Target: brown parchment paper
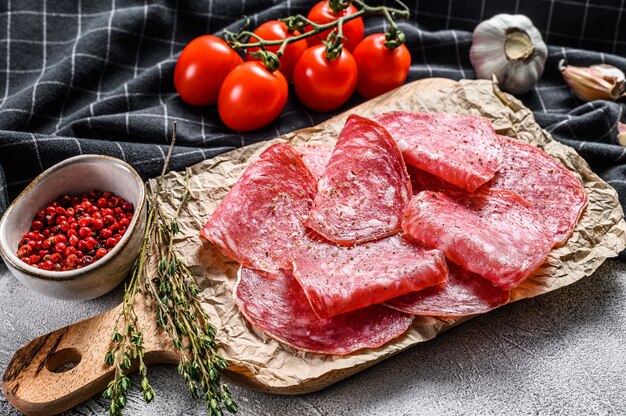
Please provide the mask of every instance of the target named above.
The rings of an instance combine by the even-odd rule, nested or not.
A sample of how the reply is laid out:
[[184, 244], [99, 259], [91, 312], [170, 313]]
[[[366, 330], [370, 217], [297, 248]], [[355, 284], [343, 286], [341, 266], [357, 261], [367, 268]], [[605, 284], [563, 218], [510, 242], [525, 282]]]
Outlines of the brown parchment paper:
[[[568, 243], [552, 251], [546, 263], [529, 279], [513, 291], [511, 301], [536, 296], [570, 284], [593, 273], [607, 258], [616, 256], [626, 245], [626, 226], [616, 192], [589, 169], [587, 164], [574, 150], [555, 141], [537, 125], [531, 112], [512, 96], [502, 93], [491, 81], [462, 81], [458, 83], [449, 80], [429, 79], [408, 84], [390, 93], [356, 107], [318, 126], [293, 132], [276, 139], [229, 152], [191, 167], [190, 191], [193, 197], [180, 217], [181, 233], [174, 246], [195, 275], [202, 290], [203, 304], [212, 321], [217, 327], [221, 353], [232, 365], [229, 372], [230, 378], [257, 389], [282, 394], [294, 394], [318, 390], [416, 344], [433, 338], [439, 333], [467, 319], [445, 321], [431, 318], [418, 318], [408, 332], [377, 350], [365, 350], [349, 356], [329, 356], [303, 352], [282, 344], [250, 326], [239, 313], [232, 300], [232, 287], [235, 281], [238, 265], [218, 253], [210, 243], [201, 241], [199, 231], [222, 198], [237, 180], [251, 159], [271, 144], [279, 140], [295, 145], [318, 144], [333, 145], [349, 113], [356, 113], [365, 116], [397, 109], [481, 115], [490, 119], [498, 133], [532, 143], [558, 159], [580, 179], [588, 193], [589, 203]], [[171, 215], [184, 188], [184, 173], [172, 172], [166, 176], [162, 200], [165, 211]]]

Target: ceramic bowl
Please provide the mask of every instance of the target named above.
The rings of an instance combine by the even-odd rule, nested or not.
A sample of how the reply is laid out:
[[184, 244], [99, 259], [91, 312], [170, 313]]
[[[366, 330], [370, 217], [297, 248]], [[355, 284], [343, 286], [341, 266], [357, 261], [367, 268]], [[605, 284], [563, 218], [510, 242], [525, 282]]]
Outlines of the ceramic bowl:
[[[99, 155], [83, 155], [64, 160], [45, 171], [32, 182], [28, 186], [7, 209], [0, 221], [0, 254], [11, 272], [19, 281], [31, 289], [46, 296], [67, 300], [87, 300], [101, 296], [116, 287], [125, 277], [131, 268], [140, 248], [145, 228], [147, 207], [144, 184], [137, 172], [126, 163], [116, 158]], [[108, 191], [117, 194], [134, 205], [135, 213], [127, 230], [117, 245], [104, 257], [81, 269], [69, 271], [50, 271], [42, 270], [22, 262], [16, 255], [19, 243], [24, 234], [29, 231], [31, 223], [38, 211], [63, 194], [76, 195], [93, 190]]]

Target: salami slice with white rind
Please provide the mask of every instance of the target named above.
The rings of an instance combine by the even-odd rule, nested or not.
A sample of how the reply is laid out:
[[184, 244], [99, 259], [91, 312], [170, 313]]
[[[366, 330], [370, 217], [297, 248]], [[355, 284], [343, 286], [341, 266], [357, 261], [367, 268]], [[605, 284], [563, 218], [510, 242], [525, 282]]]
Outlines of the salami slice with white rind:
[[245, 266], [270, 272], [276, 272], [279, 268], [290, 267], [291, 252], [303, 238], [305, 233], [304, 223], [307, 217], [316, 189], [316, 180], [308, 169], [295, 149], [287, 144], [282, 143], [273, 145], [263, 152], [258, 159], [251, 163], [242, 176], [223, 199], [202, 230], [201, 235], [216, 246], [222, 253]]
[[402, 225], [404, 232], [426, 246], [443, 251], [448, 259], [468, 270], [478, 274], [503, 289], [511, 289], [535, 271], [545, 260], [554, 244], [552, 233], [546, 227], [539, 216], [523, 199], [513, 192], [501, 190], [492, 190], [475, 194], [461, 193], [441, 193], [425, 191], [413, 198], [405, 214]]
[[374, 118], [386, 128], [396, 141], [407, 163], [432, 174], [463, 189], [472, 192], [492, 178], [502, 165], [502, 151], [500, 141], [489, 121], [483, 117], [399, 111], [380, 114]]
[[305, 164], [309, 169], [315, 178], [319, 180], [323, 174], [329, 161], [333, 151], [333, 147], [320, 145], [318, 146], [299, 146], [296, 148], [303, 160]]
[[351, 247], [340, 246], [322, 239], [308, 236], [293, 258], [294, 275], [302, 287], [315, 313], [322, 318], [326, 318], [383, 302], [402, 294], [423, 289], [444, 282], [447, 277], [447, 269], [444, 254], [438, 250], [426, 249], [422, 246], [405, 240], [402, 236], [397, 235]]
[[385, 305], [400, 311], [417, 315], [447, 317], [460, 317], [483, 313], [487, 312], [508, 302], [510, 293], [495, 286], [487, 280], [452, 263], [448, 263], [448, 280], [442, 284], [416, 292], [409, 293], [387, 301]]
[[311, 308], [302, 289], [289, 271], [281, 271], [276, 274], [269, 274], [241, 267], [234, 291], [234, 299], [244, 317], [255, 327], [279, 341], [301, 350], [325, 354], [346, 355], [365, 348], [377, 348], [404, 333], [412, 323], [413, 316], [380, 305], [376, 305], [327, 319], [319, 319]]
[[306, 225], [329, 240], [339, 244], [352, 245], [381, 238], [398, 233], [401, 228], [401, 217], [411, 197], [411, 185], [402, 156], [394, 140], [382, 126], [370, 120], [351, 114], [342, 130], [329, 162], [318, 184], [318, 189]]
[[495, 177], [489, 184], [489, 188], [500, 188], [514, 191], [533, 206], [553, 234], [555, 241], [558, 245], [564, 244], [571, 235], [587, 203], [587, 195], [580, 181], [566, 168], [556, 160], [538, 148], [529, 144], [501, 136], [504, 152], [504, 163], [501, 169]]

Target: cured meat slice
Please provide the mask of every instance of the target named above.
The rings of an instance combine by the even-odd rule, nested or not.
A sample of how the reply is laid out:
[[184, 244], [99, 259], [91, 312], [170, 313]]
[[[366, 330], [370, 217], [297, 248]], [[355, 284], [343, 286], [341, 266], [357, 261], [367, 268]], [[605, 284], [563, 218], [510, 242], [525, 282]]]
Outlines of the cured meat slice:
[[411, 197], [411, 185], [402, 156], [395, 142], [384, 128], [375, 122], [352, 114], [342, 130], [329, 162], [318, 184], [318, 192], [315, 197], [306, 225], [328, 239], [339, 244], [350, 245], [378, 239], [399, 232], [402, 215]]
[[579, 180], [566, 168], [556, 160], [535, 146], [505, 137], [501, 137], [505, 163], [494, 179], [489, 183], [490, 187], [506, 189], [514, 191], [531, 204], [541, 217], [554, 236], [557, 245], [563, 245], [571, 235], [587, 203], [587, 194]]
[[410, 165], [407, 168], [411, 179], [413, 194], [415, 195], [422, 191], [447, 192], [465, 192], [464, 190], [436, 176]]
[[254, 326], [275, 339], [299, 349], [312, 352], [327, 354], [346, 355], [364, 348], [377, 348], [404, 333], [412, 323], [413, 316], [379, 305], [375, 305], [353, 312], [326, 319], [319, 319], [311, 308], [302, 289], [289, 271], [281, 271], [276, 274], [269, 274], [241, 267], [234, 291], [234, 299], [244, 317]]
[[300, 146], [296, 148], [301, 156], [304, 162], [316, 179], [319, 180], [324, 172], [333, 151], [332, 147], [320, 145], [321, 146]]
[[410, 203], [402, 223], [404, 232], [428, 247], [436, 248], [443, 251], [448, 259], [468, 270], [478, 274], [503, 289], [510, 289], [526, 278], [543, 263], [554, 244], [551, 232], [547, 229], [539, 215], [522, 199], [515, 192], [491, 190], [474, 194], [460, 193], [441, 193], [426, 191], [419, 193]]
[[305, 232], [304, 224], [316, 191], [316, 181], [294, 148], [287, 144], [282, 143], [273, 145], [263, 152], [258, 159], [251, 163], [242, 176], [223, 199], [202, 230], [201, 235], [216, 246], [223, 254], [246, 266], [275, 273], [280, 267], [290, 267], [289, 258], [291, 251], [303, 237]]
[[398, 144], [407, 163], [432, 174], [472, 193], [480, 186], [490, 180], [500, 168], [502, 161], [502, 154], [500, 141], [489, 121], [483, 117], [398, 111], [380, 114], [374, 118], [386, 128]]
[[441, 251], [426, 249], [422, 246], [405, 240], [399, 235], [352, 247], [338, 246], [319, 237], [307, 237], [302, 247], [293, 258], [294, 275], [302, 287], [315, 313], [322, 318], [326, 318], [382, 302], [402, 294], [423, 289], [444, 282], [447, 277], [447, 269], [444, 255]]
[[[575, 226], [587, 203], [586, 191], [578, 179], [559, 162], [541, 150], [529, 144], [505, 137], [500, 137], [503, 147], [504, 164], [492, 180], [481, 187], [478, 191], [493, 189], [504, 189], [516, 192], [536, 210], [546, 225], [552, 232], [557, 245], [563, 245], [572, 233]], [[417, 194], [422, 190], [441, 192], [462, 192], [461, 189], [444, 180], [417, 168], [410, 166], [408, 170], [413, 186], [413, 193]]]
[[387, 301], [385, 305], [400, 311], [417, 315], [448, 317], [458, 317], [484, 313], [509, 302], [510, 292], [499, 288], [480, 276], [450, 263], [448, 265], [449, 272], [447, 282], [416, 292], [409, 293]]

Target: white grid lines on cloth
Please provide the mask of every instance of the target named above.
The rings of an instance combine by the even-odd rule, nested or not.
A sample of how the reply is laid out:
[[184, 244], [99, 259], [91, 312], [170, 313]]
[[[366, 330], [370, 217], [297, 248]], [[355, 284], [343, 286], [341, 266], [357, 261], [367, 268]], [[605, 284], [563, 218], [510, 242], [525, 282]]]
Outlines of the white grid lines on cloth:
[[170, 56], [174, 55], [175, 42], [175, 38], [177, 29], [178, 11], [178, 8], [179, 0], [175, 0], [175, 7], [173, 13], [173, 17], [172, 34], [170, 40]]
[[121, 156], [124, 161], [127, 161], [126, 156], [122, 147], [120, 143], [116, 141], [115, 143], [119, 149]]
[[207, 144], [207, 139], [205, 131], [205, 124], [204, 113], [202, 112], [200, 113], [201, 121], [201, 136], [203, 141], [203, 145], [206, 146]]
[[43, 171], [44, 170], [43, 161], [42, 161], [38, 146], [36, 137], [35, 135], [31, 133], [30, 135], [31, 135], [33, 145], [41, 171]]
[[[141, 118], [141, 117], [162, 119], [163, 115], [159, 114], [141, 113], [129, 113], [127, 117], [134, 118]], [[193, 120], [182, 117], [174, 116], [168, 116], [171, 121], [183, 122], [196, 125], [202, 125], [202, 121]], [[0, 113], [5, 112], [13, 112], [24, 113], [28, 114], [30, 113], [26, 110], [14, 108], [4, 109], [0, 110]], [[49, 116], [35, 113], [35, 116], [49, 119], [57, 121], [58, 117], [53, 116]], [[226, 129], [223, 125], [216, 123], [212, 123], [206, 122], [207, 125], [212, 127]], [[108, 114], [102, 116], [111, 117], [126, 117], [126, 114], [116, 113], [114, 114]], [[98, 118], [99, 116], [94, 115], [85, 118], [89, 123], [89, 119], [94, 118]]]
[[626, 6], [626, 0], [621, 0], [616, 24], [615, 29], [615, 33], [613, 42], [612, 53], [615, 54], [617, 49], [618, 39], [621, 21], [622, 19], [624, 9]]
[[71, 93], [73, 87], [75, 75], [76, 56], [75, 55], [78, 44], [81, 37], [81, 33], [82, 23], [80, 11], [81, 11], [82, 0], [78, 0], [77, 27], [77, 33], [75, 41], [72, 48], [71, 59], [70, 84], [67, 86], [67, 90], [63, 99], [60, 112], [59, 119], [56, 126], [56, 131], [58, 131], [62, 122], [65, 108], [67, 100]]
[[164, 139], [165, 143], [168, 143], [168, 127], [169, 123], [167, 106], [163, 100], [161, 92], [162, 78], [162, 68], [161, 63], [158, 64], [159, 84], [158, 82], [159, 88], [159, 92], [158, 96], [159, 102], [163, 109], [164, 127]]
[[[7, 12], [7, 28], [6, 37], [7, 35], [6, 42], [6, 73], [7, 75], [5, 81], [5, 89], [3, 98], [0, 103], [0, 107], [3, 105], [8, 96], [10, 77], [10, 55], [11, 57], [10, 48], [11, 42], [10, 38], [11, 26], [11, 14]], [[11, 0], [7, 0], [7, 6], [10, 11], [11, 8]]]
[[134, 68], [134, 77], [137, 77], [139, 68], [139, 63], [141, 47], [143, 43], [145, 35], [145, 30], [147, 25], [148, 15], [148, 0], [144, 0], [143, 13], [143, 17], [142, 26], [136, 52]]
[[[590, 37], [581, 37], [581, 35], [571, 35], [566, 33], [551, 31], [549, 34], [578, 41], [580, 42], [581, 40], [601, 43], [613, 45], [615, 43], [619, 45], [626, 44], [626, 40], [613, 39]], [[446, 14], [437, 13], [425, 11], [419, 11], [419, 14], [423, 16], [433, 17], [445, 19], [449, 18], [452, 21], [456, 21], [468, 23], [477, 24], [476, 19], [472, 18], [456, 16], [449, 16]], [[571, 4], [580, 5], [581, 4], [576, 3]], [[616, 8], [614, 10], [618, 11], [620, 9]], [[563, 3], [560, 0], [559, 3]], [[419, 4], [419, 1], [416, 3]], [[592, 8], [591, 6], [588, 8]], [[416, 8], [417, 11], [417, 5]]]
[[585, 30], [586, 30], [587, 20], [589, 8], [589, 0], [587, 0], [585, 4], [585, 6], [582, 25], [579, 37], [578, 47], [581, 48], [583, 43]]
[[[419, 38], [419, 43], [421, 48], [423, 63], [426, 67], [428, 71], [430, 77], [432, 77], [433, 73], [432, 69], [429, 65], [426, 57], [426, 53], [424, 47], [424, 43], [422, 30], [421, 30], [416, 24], [417, 34]], [[416, 5], [415, 14], [417, 14], [419, 5], [419, 0], [417, 0]]]
[[212, 14], [213, 4], [213, 0], [209, 0], [208, 9], [208, 15], [206, 21], [206, 26], [205, 33], [210, 33], [211, 31], [211, 25], [213, 18], [212, 20], [213, 15]]
[[[155, 157], [144, 159], [133, 163], [136, 165], [142, 165], [153, 162], [158, 161], [164, 161], [165, 157], [165, 153], [160, 145], [155, 145], [159, 150], [162, 155], [161, 157]], [[204, 153], [202, 149], [194, 149], [189, 151], [177, 153], [172, 154], [171, 160], [177, 159], [181, 157], [188, 156], [194, 154], [200, 153], [204, 158]], [[31, 182], [33, 178], [23, 179], [14, 181], [7, 183], [5, 187], [7, 188], [18, 185]], [[214, 150], [223, 151], [231, 148], [218, 148]], [[36, 139], [39, 140], [44, 140], [42, 139]]]
[[451, 32], [455, 42], [455, 46], [457, 61], [458, 66], [461, 72], [462, 78], [466, 78], [466, 74], [464, 69], [463, 68], [461, 56], [460, 52], [460, 48], [456, 31], [452, 30]]
[[[23, 43], [33, 45], [41, 45], [44, 41], [33, 39], [27, 39], [13, 38], [10, 40], [14, 43]], [[72, 39], [65, 40], [47, 40], [45, 44], [59, 46], [71, 44], [76, 40]], [[106, 32], [110, 29], [106, 27], [99, 27], [84, 32], [83, 36], [93, 35], [99, 32]], [[110, 30], [112, 33], [115, 32], [122, 34], [136, 35], [136, 32], [131, 31], [121, 28], [112, 27]], [[158, 42], [166, 43], [168, 46], [171, 40], [153, 36], [146, 35], [144, 38]], [[185, 45], [186, 43], [178, 41], [174, 43], [179, 46]], [[0, 43], [6, 41], [6, 38], [0, 38]]]
[[26, 130], [28, 130], [35, 109], [36, 101], [36, 94], [38, 85], [45, 73], [45, 69], [47, 60], [47, 46], [45, 42], [47, 37], [47, 16], [46, 12], [47, 0], [44, 0], [42, 5], [43, 9], [42, 17], [43, 21], [43, 29], [42, 34], [43, 38], [42, 57], [42, 66], [41, 71], [34, 85], [32, 93], [31, 104], [31, 108], [28, 120], [26, 123]]
[[[153, 67], [153, 65], [144, 67], [142, 66], [135, 67], [135, 66], [113, 61], [109, 61], [108, 64], [117, 66], [121, 68], [132, 70], [136, 68], [142, 71], [149, 69]], [[96, 55], [89, 54], [84, 52], [77, 52], [76, 55], [78, 57], [83, 57], [92, 59], [96, 60], [100, 62], [105, 62], [105, 59]], [[24, 74], [40, 72], [41, 68], [37, 69], [13, 69], [9, 72], [19, 74]], [[45, 68], [46, 71], [52, 69], [58, 65], [62, 64], [65, 60], [59, 60], [59, 61]], [[170, 56], [166, 62], [174, 62], [177, 60]], [[0, 72], [5, 73], [5, 69], [1, 69]]]
[[115, 12], [115, 1], [117, 0], [112, 0], [111, 6], [111, 12], [109, 16], [107, 27], [107, 41], [106, 46], [105, 61], [103, 66], [102, 64], [102, 70], [100, 74], [100, 77], [98, 85], [97, 96], [97, 100], [100, 100], [102, 85], [108, 64], [110, 55], [111, 45], [111, 32], [112, 24]]
[[[616, 121], [615, 125], [611, 125], [611, 119], [606, 113], [605, 107], [596, 108], [595, 104], [593, 101], [588, 103], [594, 110], [599, 110], [603, 115], [603, 117], [607, 125], [607, 129], [608, 129], [605, 133], [600, 136], [597, 137], [597, 140], [600, 141], [611, 134], [611, 132], [617, 127], [617, 123]], [[622, 112], [622, 108], [620, 105], [619, 115], [618, 120], [621, 119]]]
[[[209, 12], [198, 11], [194, 10], [195, 11], [183, 11], [187, 14], [192, 14], [204, 17], [209, 17], [213, 16], [225, 19], [232, 19], [237, 16], [221, 14], [216, 14]], [[11, 14], [16, 15], [20, 14], [27, 15], [39, 15], [41, 12], [25, 10], [16, 10], [18, 11], [0, 12], [0, 15]], [[48, 16], [61, 17], [66, 17], [71, 18], [76, 17], [76, 13], [58, 12], [48, 12]], [[174, 8], [161, 4], [155, 3], [150, 5], [150, 7], [158, 8], [170, 13], [174, 12]], [[109, 15], [110, 11], [99, 11], [101, 12], [82, 13], [84, 17], [96, 17], [105, 15]], [[142, 6], [131, 6], [129, 7], [123, 7], [115, 9], [118, 12], [128, 12], [144, 7]]]
[[539, 100], [543, 113], [546, 113], [547, 111], [545, 104], [540, 91], [539, 90], [535, 84], [534, 88], [534, 92], [535, 91]]
[[[77, 91], [91, 94], [96, 95], [98, 91], [82, 88], [62, 81], [54, 80], [45, 80], [47, 81], [42, 81], [38, 84], [39, 86], [48, 85], [55, 85], [60, 86], [64, 88], [71, 88]], [[114, 94], [112, 90], [111, 92], [104, 93], [104, 98], [100, 98], [100, 103], [108, 99], [117, 98], [125, 96], [125, 94]], [[158, 96], [158, 93], [146, 92], [134, 92], [129, 94], [130, 96], [143, 97], [151, 97]], [[31, 86], [26, 86], [25, 88], [10, 95], [6, 98], [11, 98], [16, 96], [27, 91], [33, 87]], [[176, 93], [165, 93], [165, 95], [170, 96], [176, 95]]]
[[546, 44], [549, 43], [550, 30], [552, 22], [553, 11], [555, 0], [549, 0], [550, 4], [547, 21], [545, 33], [544, 40]]
[[447, 31], [450, 27], [450, 19], [452, 12], [452, 6], [453, 0], [448, 0], [448, 7], [447, 12], [445, 26], [445, 28]]
[[125, 123], [126, 133], [130, 135], [130, 130], [129, 121], [130, 119], [128, 115], [130, 112], [130, 100], [128, 92], [128, 83], [124, 83], [124, 93], [126, 101], [126, 105], [127, 109], [125, 113]]
[[42, 136], [38, 137], [31, 133], [29, 134], [31, 138], [18, 141], [13, 141], [4, 143], [0, 143], [0, 149], [15, 146], [19, 146], [27, 143], [31, 143], [34, 139], [38, 142], [50, 142], [62, 140], [68, 141], [76, 143], [80, 153], [82, 154], [83, 152], [79, 142], [77, 138], [64, 136], [44, 137]]

